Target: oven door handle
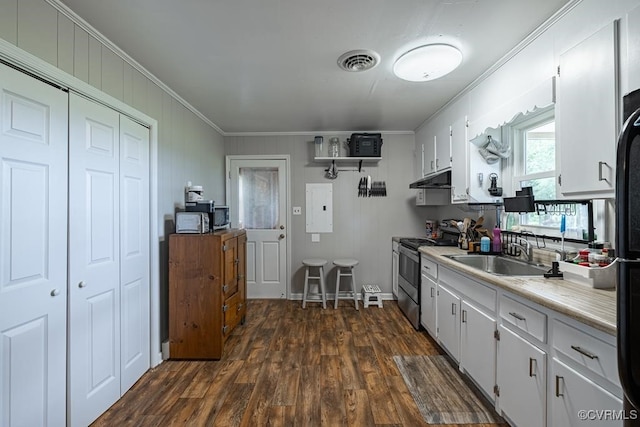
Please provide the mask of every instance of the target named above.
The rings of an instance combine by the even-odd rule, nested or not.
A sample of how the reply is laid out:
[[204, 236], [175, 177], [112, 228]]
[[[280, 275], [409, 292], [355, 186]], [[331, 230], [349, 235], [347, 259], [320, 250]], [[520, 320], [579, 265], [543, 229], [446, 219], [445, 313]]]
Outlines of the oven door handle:
[[419, 257], [417, 252], [403, 246], [399, 246], [399, 253], [406, 256], [412, 260], [417, 263], [419, 263]]

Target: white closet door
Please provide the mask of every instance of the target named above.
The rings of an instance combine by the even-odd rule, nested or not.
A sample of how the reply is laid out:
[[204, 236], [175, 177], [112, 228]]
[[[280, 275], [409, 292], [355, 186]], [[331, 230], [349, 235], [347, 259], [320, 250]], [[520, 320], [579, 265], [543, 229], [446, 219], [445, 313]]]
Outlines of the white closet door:
[[121, 283], [121, 393], [123, 394], [150, 368], [149, 271], [149, 130], [125, 116], [120, 116], [120, 243]]
[[0, 251], [0, 426], [60, 426], [65, 424], [67, 275], [67, 94], [62, 91], [0, 64]]
[[69, 165], [69, 333], [69, 408], [70, 426], [84, 426], [89, 424], [120, 397], [120, 209], [119, 162], [120, 158], [119, 141], [119, 114], [115, 111], [71, 93], [69, 99], [69, 148], [70, 152]]

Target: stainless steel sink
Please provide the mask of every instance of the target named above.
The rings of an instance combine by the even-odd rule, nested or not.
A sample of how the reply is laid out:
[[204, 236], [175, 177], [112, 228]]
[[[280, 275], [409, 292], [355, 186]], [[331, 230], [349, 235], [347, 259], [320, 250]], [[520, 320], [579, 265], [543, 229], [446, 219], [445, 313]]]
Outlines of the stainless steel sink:
[[460, 263], [495, 275], [516, 276], [534, 276], [541, 275], [547, 271], [548, 267], [543, 266], [501, 256], [476, 254], [470, 254], [468, 255], [444, 255], [448, 258]]

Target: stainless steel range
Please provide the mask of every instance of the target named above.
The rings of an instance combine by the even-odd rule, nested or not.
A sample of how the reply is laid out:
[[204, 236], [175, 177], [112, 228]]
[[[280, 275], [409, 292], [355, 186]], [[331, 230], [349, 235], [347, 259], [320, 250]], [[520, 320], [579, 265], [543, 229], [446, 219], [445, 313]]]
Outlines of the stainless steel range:
[[420, 328], [420, 284], [421, 280], [420, 275], [420, 255], [418, 249], [421, 246], [454, 246], [458, 244], [454, 240], [446, 239], [406, 238], [400, 238], [398, 272], [398, 305], [416, 330]]

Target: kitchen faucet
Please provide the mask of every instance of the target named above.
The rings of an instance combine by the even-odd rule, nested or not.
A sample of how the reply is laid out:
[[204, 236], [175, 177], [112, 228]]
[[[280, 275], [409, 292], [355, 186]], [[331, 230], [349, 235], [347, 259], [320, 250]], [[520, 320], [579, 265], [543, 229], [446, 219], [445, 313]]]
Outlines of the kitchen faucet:
[[528, 262], [532, 262], [533, 260], [533, 249], [531, 243], [526, 239], [520, 239], [519, 243], [512, 242], [508, 246], [520, 249], [522, 253], [525, 257]]

